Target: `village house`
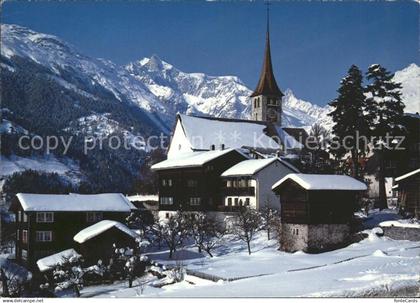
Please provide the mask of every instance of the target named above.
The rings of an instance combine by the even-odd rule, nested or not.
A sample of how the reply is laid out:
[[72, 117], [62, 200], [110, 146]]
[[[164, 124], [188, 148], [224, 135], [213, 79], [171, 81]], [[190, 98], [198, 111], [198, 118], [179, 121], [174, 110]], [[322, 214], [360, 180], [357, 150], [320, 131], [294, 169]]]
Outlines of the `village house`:
[[402, 212], [403, 212], [410, 216], [413, 216], [419, 219], [420, 217], [420, 168], [395, 178], [396, 185], [392, 188], [398, 192], [398, 204]]
[[171, 213], [181, 209], [185, 211], [215, 211], [220, 206], [224, 204], [222, 193], [223, 184], [220, 174], [230, 167], [248, 158], [243, 153], [235, 149], [226, 149], [224, 150], [218, 150], [187, 153], [184, 156], [166, 160], [153, 165], [151, 169], [157, 172], [159, 181], [159, 216], [169, 217]]
[[139, 235], [122, 223], [117, 221], [109, 220], [103, 220], [82, 230], [73, 237], [73, 240], [77, 243], [75, 246], [76, 250], [83, 256], [86, 265], [94, 265], [101, 259], [106, 265], [114, 252], [114, 244], [116, 248], [129, 248], [133, 250], [138, 249], [139, 245], [136, 241], [139, 237]]
[[350, 234], [350, 224], [356, 204], [358, 194], [367, 189], [365, 184], [351, 177], [342, 175], [289, 174], [280, 180], [272, 186], [273, 191], [281, 198], [281, 249], [290, 252], [301, 250], [308, 252], [316, 252], [329, 249], [334, 248], [342, 244]]
[[16, 260], [30, 268], [34, 268], [37, 260], [69, 248], [73, 248], [73, 236], [83, 229], [99, 221], [106, 219], [124, 222], [126, 218], [135, 207], [121, 194], [114, 193], [90, 195], [72, 194], [63, 194], [59, 195], [49, 194], [33, 194], [19, 193], [13, 201], [10, 209], [15, 213], [16, 219]]
[[280, 210], [280, 204], [278, 199], [271, 189], [271, 186], [278, 180], [291, 173], [298, 173], [299, 171], [293, 166], [280, 158], [274, 157], [275, 158], [257, 159], [251, 159], [240, 162], [222, 173], [222, 177], [224, 181], [224, 205], [223, 210], [230, 211], [242, 206], [248, 206], [254, 209], [259, 210], [264, 207], [268, 207], [274, 209]]

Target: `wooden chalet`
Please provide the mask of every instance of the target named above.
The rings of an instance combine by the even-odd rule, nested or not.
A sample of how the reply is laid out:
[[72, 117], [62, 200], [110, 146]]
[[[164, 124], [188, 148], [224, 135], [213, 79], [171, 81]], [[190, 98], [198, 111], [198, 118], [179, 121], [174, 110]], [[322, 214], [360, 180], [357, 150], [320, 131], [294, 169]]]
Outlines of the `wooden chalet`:
[[138, 243], [135, 242], [140, 236], [130, 229], [123, 223], [111, 220], [103, 220], [82, 230], [73, 237], [73, 239], [76, 243], [75, 248], [82, 256], [87, 265], [93, 265], [97, 263], [100, 258], [106, 265], [114, 253], [114, 244], [116, 248], [129, 248], [135, 251], [138, 247]]
[[401, 210], [409, 216], [413, 216], [419, 219], [420, 217], [420, 168], [403, 175], [396, 178], [395, 179], [396, 186], [393, 187], [394, 190], [398, 191], [398, 203]]
[[273, 191], [281, 198], [281, 219], [282, 225], [281, 248], [286, 251], [294, 251], [301, 250], [310, 252], [323, 250], [335, 247], [343, 242], [349, 235], [350, 229], [349, 224], [352, 218], [356, 203], [358, 193], [367, 189], [365, 184], [348, 176], [334, 175], [293, 174], [289, 174], [272, 186]]
[[73, 236], [83, 229], [99, 221], [106, 219], [124, 222], [126, 218], [135, 207], [121, 194], [114, 193], [91, 195], [69, 194], [56, 195], [52, 194], [34, 194], [18, 193], [12, 203], [11, 210], [15, 213], [16, 219], [16, 260], [30, 268], [35, 268], [36, 261], [44, 257], [73, 247]]
[[223, 182], [220, 176], [223, 172], [232, 166], [248, 158], [239, 151], [235, 149], [226, 149], [224, 150], [218, 150], [186, 153], [181, 156], [163, 161], [152, 166], [152, 170], [157, 171], [159, 182], [159, 208], [160, 212], [165, 211], [164, 216], [168, 217], [171, 211], [176, 211], [180, 209], [187, 211], [208, 211], [217, 210], [218, 206], [224, 205], [222, 192]]

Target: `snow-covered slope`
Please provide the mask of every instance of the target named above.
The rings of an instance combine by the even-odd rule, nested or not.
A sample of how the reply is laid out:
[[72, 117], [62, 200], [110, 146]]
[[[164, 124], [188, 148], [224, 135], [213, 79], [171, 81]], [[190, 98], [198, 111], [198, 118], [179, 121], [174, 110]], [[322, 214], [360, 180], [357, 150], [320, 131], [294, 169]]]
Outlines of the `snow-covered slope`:
[[[1, 55], [7, 59], [12, 60], [14, 56], [25, 58], [43, 66], [53, 73], [53, 77], [58, 83], [67, 88], [94, 98], [90, 92], [84, 92], [81, 88], [74, 85], [74, 83], [69, 83], [68, 78], [82, 82], [84, 86], [101, 87], [110, 92], [117, 100], [122, 101], [131, 102], [137, 105], [149, 114], [149, 118], [157, 124], [155, 125], [163, 130], [167, 129], [165, 124], [170, 123], [171, 118], [168, 114], [165, 106], [140, 82], [130, 75], [124, 68], [120, 67], [109, 61], [88, 57], [79, 52], [76, 48], [54, 36], [35, 32], [27, 28], [15, 25], [1, 24]], [[3, 67], [13, 72], [13, 67], [3, 63]], [[67, 73], [72, 74], [66, 77]], [[162, 124], [161, 119], [166, 123]], [[159, 112], [159, 118], [156, 116]]]
[[395, 73], [394, 80], [402, 84], [402, 98], [406, 106], [404, 111], [408, 113], [413, 113], [420, 112], [420, 67], [413, 63], [407, 67]]

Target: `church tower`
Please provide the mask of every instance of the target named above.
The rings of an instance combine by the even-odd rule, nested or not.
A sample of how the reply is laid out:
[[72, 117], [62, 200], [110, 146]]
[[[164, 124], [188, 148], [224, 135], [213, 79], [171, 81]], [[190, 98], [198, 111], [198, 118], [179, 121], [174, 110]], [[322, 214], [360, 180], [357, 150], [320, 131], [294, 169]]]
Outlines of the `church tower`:
[[264, 59], [260, 78], [257, 87], [250, 97], [251, 97], [252, 107], [252, 120], [270, 122], [277, 126], [281, 126], [282, 104], [282, 98], [284, 95], [280, 90], [276, 82], [273, 71], [271, 59], [269, 24], [269, 9], [267, 5], [267, 22], [266, 37]]

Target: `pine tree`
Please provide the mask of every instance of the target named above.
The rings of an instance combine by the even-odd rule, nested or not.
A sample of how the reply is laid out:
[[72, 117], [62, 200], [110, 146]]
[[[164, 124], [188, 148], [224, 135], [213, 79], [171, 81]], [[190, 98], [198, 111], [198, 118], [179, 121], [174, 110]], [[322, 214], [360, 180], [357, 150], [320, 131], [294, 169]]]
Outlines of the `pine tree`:
[[357, 66], [353, 65], [350, 68], [346, 77], [342, 79], [338, 90], [339, 96], [329, 104], [334, 108], [330, 115], [335, 123], [333, 127], [333, 133], [338, 144], [335, 147], [331, 146], [331, 151], [337, 158], [341, 158], [350, 151], [352, 163], [352, 175], [356, 178], [360, 178], [359, 158], [367, 152], [367, 142], [361, 137], [367, 134], [368, 128], [368, 124], [364, 115], [363, 110], [365, 99], [363, 85], [363, 74]]
[[368, 119], [371, 133], [375, 138], [374, 142], [379, 160], [379, 169], [378, 173], [379, 185], [379, 209], [387, 208], [386, 194], [385, 189], [385, 159], [384, 161], [385, 152], [384, 148], [390, 148], [390, 143], [383, 140], [387, 135], [392, 136], [398, 135], [404, 133], [400, 124], [399, 124], [403, 117], [404, 104], [401, 100], [401, 84], [393, 81], [394, 75], [378, 64], [374, 64], [368, 68], [366, 75], [369, 83], [365, 89], [366, 97], [366, 105], [365, 109]]

